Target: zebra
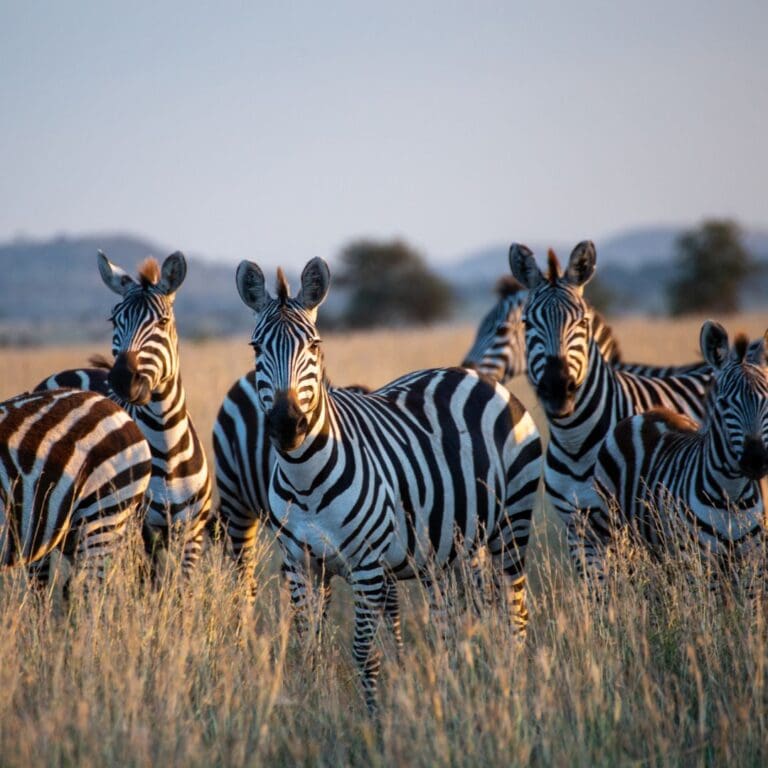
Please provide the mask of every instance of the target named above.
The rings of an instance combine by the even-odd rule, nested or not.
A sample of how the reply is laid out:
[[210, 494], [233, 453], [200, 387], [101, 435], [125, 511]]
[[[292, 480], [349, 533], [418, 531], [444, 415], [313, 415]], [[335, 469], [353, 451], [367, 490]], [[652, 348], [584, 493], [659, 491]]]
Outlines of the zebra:
[[185, 393], [180, 374], [177, 331], [173, 309], [176, 293], [185, 279], [187, 267], [184, 254], [176, 252], [167, 257], [161, 266], [151, 257], [140, 265], [137, 281], [99, 251], [98, 266], [103, 283], [121, 297], [109, 318], [113, 326], [112, 353], [115, 361], [92, 360], [98, 367], [58, 372], [37, 386], [39, 390], [66, 386], [84, 387], [107, 395], [124, 408], [145, 435], [152, 452], [152, 474], [143, 529], [144, 545], [155, 563], [156, 546], [167, 546], [173, 530], [182, 529], [183, 554], [182, 567], [185, 575], [190, 575], [200, 556], [204, 529], [209, 519], [212, 501], [212, 484], [204, 449], [187, 410]]
[[[522, 318], [529, 291], [510, 275], [499, 280], [496, 289], [498, 300], [481, 321], [474, 340], [461, 365], [475, 369], [501, 383], [505, 383], [527, 371], [525, 328]], [[618, 341], [613, 335], [612, 330], [600, 313], [593, 309], [593, 332], [596, 344], [606, 362], [616, 369], [628, 373], [655, 378], [694, 372], [702, 368], [702, 362], [694, 362], [682, 365], [659, 366], [623, 361]], [[762, 341], [758, 340], [751, 349], [751, 356], [758, 356]]]
[[523, 636], [527, 621], [524, 563], [532, 510], [540, 476], [541, 440], [531, 417], [507, 390], [461, 367], [413, 372], [368, 395], [326, 386], [321, 338], [316, 327], [317, 309], [328, 293], [330, 274], [326, 262], [316, 257], [303, 268], [299, 295], [291, 297], [283, 272], [278, 269], [277, 296], [268, 294], [263, 273], [255, 263], [242, 261], [235, 277], [240, 297], [257, 315], [251, 343], [255, 353], [256, 393], [266, 416], [267, 431], [276, 455], [268, 491], [269, 524], [281, 544], [284, 571], [296, 610], [305, 609], [310, 582], [318, 578], [325, 587], [333, 574], [345, 577], [353, 589], [355, 613], [353, 650], [369, 711], [375, 712], [380, 659], [372, 647], [381, 615], [389, 621], [397, 610], [397, 580], [416, 577], [428, 578], [433, 566], [443, 566], [485, 544], [501, 576], [514, 630]]
[[[656, 551], [687, 552], [693, 547], [712, 566], [713, 586], [722, 570], [751, 554], [762, 544], [764, 506], [760, 491], [760, 481], [768, 472], [768, 383], [764, 368], [749, 361], [747, 336], [738, 335], [731, 350], [726, 329], [710, 319], [701, 328], [700, 347], [713, 372], [712, 386], [702, 427], [680, 415], [661, 408], [623, 419], [608, 435], [599, 452], [595, 472], [595, 484], [604, 504], [589, 515], [589, 533], [598, 551], [604, 551], [615, 526], [628, 527], [638, 539]], [[595, 562], [596, 576], [602, 578], [602, 561]]]
[[574, 248], [564, 274], [554, 253], [550, 249], [548, 276], [544, 276], [537, 266], [531, 250], [522, 245], [512, 244], [509, 256], [512, 273], [530, 292], [524, 312], [529, 379], [543, 407], [548, 423], [550, 435], [544, 465], [545, 496], [566, 526], [570, 554], [580, 575], [585, 576], [596, 553], [583, 531], [583, 516], [601, 503], [592, 481], [600, 444], [620, 420], [661, 405], [700, 421], [703, 416], [706, 392], [712, 377], [708, 364], [677, 376], [650, 378], [617, 370], [605, 362], [595, 342], [592, 325], [593, 312], [581, 294], [596, 268], [596, 253], [592, 241], [582, 241]]
[[106, 557], [119, 546], [129, 520], [141, 507], [150, 481], [151, 457], [149, 446], [138, 427], [120, 407], [97, 393], [60, 389], [51, 391], [22, 394], [0, 403], [0, 567], [26, 566], [43, 561], [54, 549], [60, 549], [68, 560], [79, 556], [102, 578]]

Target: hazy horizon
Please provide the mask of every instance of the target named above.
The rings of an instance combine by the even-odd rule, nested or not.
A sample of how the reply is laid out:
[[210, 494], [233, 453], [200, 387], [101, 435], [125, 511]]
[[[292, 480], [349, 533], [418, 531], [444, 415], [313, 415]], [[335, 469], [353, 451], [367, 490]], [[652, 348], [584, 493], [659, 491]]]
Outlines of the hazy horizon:
[[768, 93], [768, 10], [763, 2], [662, 4], [656, 0], [636, 8], [589, 2], [564, 11], [560, 4], [394, 4], [374, 10], [352, 3], [239, 6], [226, 2], [209, 11], [175, 1], [161, 6], [140, 2], [127, 11], [117, 4], [84, 2], [73, 7], [41, 2], [0, 7], [1, 83], [5, 120], [0, 123], [0, 240], [118, 232], [135, 235], [215, 261], [234, 262], [242, 257], [294, 266], [315, 255], [329, 256], [354, 237], [404, 237], [436, 262], [452, 262], [473, 250], [511, 240], [562, 243], [604, 238], [634, 227], [693, 224], [708, 216], [730, 216], [749, 228], [768, 229], [764, 192], [768, 163], [764, 147]]

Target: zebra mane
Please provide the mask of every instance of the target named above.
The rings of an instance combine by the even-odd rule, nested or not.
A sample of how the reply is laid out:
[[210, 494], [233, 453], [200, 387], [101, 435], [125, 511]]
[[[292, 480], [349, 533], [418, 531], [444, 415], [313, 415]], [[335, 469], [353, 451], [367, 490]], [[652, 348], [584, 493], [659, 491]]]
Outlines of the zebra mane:
[[746, 334], [742, 333], [738, 333], [735, 338], [734, 343], [734, 349], [736, 356], [738, 362], [743, 362], [747, 353], [749, 345], [749, 340]]
[[152, 257], [148, 257], [140, 264], [138, 273], [141, 285], [143, 289], [157, 285], [159, 283], [161, 274], [160, 267], [156, 259]]
[[109, 360], [104, 356], [100, 354], [96, 354], [89, 358], [89, 363], [95, 368], [109, 370], [111, 370], [112, 366], [112, 361]]
[[554, 285], [556, 281], [560, 276], [561, 271], [559, 261], [554, 251], [551, 247], [548, 251], [548, 273], [547, 278], [550, 284]]
[[506, 298], [512, 296], [521, 291], [524, 290], [524, 286], [511, 275], [505, 275], [498, 280], [495, 286], [495, 292], [499, 298]]
[[280, 304], [284, 306], [289, 296], [289, 286], [282, 268], [278, 267], [277, 270], [277, 297]]

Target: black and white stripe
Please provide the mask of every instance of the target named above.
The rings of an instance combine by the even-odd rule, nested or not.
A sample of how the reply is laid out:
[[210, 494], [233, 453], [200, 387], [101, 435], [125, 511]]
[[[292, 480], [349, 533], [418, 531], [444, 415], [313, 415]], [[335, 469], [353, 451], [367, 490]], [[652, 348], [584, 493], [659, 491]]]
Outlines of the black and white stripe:
[[596, 257], [594, 245], [586, 240], [575, 247], [565, 273], [561, 274], [555, 255], [550, 250], [549, 273], [546, 278], [536, 265], [532, 252], [524, 246], [513, 245], [510, 250], [510, 263], [513, 275], [531, 291], [524, 312], [529, 379], [542, 404], [548, 420], [550, 437], [546, 454], [544, 474], [546, 496], [567, 527], [569, 548], [579, 571], [583, 573], [593, 554], [581, 533], [579, 510], [586, 512], [600, 504], [593, 482], [594, 467], [601, 443], [621, 419], [663, 405], [700, 421], [703, 414], [706, 390], [711, 380], [711, 369], [706, 365], [684, 375], [650, 378], [619, 371], [605, 362], [595, 342], [592, 327], [593, 312], [582, 296], [583, 288], [595, 271]]
[[[756, 551], [758, 560], [764, 556], [757, 546], [762, 544], [764, 510], [759, 481], [768, 471], [768, 383], [764, 369], [745, 360], [748, 342], [745, 336], [738, 336], [733, 350], [729, 350], [728, 335], [720, 325], [708, 320], [701, 330], [701, 348], [714, 373], [704, 421], [700, 428], [683, 417], [662, 409], [624, 419], [611, 431], [600, 449], [595, 474], [596, 486], [605, 503], [589, 516], [589, 533], [598, 552], [603, 552], [618, 528], [628, 527], [639, 539], [657, 551], [663, 549], [675, 554], [697, 551], [711, 562], [715, 584], [725, 565], [729, 570], [740, 560]], [[603, 563], [595, 558], [595, 575], [601, 578]]]
[[157, 545], [167, 546], [171, 533], [181, 536], [183, 544], [183, 568], [186, 574], [193, 569], [200, 555], [204, 528], [210, 514], [212, 485], [204, 449], [187, 410], [186, 397], [179, 370], [178, 340], [173, 308], [175, 296], [186, 275], [186, 260], [178, 251], [167, 258], [161, 267], [152, 259], [142, 265], [138, 281], [110, 262], [103, 253], [98, 256], [99, 271], [106, 285], [122, 297], [110, 316], [113, 327], [112, 351], [114, 360], [109, 370], [97, 368], [60, 372], [37, 387], [82, 386], [107, 394], [125, 409], [147, 438], [152, 454], [152, 472], [143, 532], [146, 549], [152, 553]]
[[268, 491], [269, 524], [279, 539], [293, 599], [298, 608], [306, 603], [308, 581], [342, 574], [351, 584], [355, 602], [354, 656], [360, 668], [368, 705], [373, 708], [380, 661], [372, 646], [381, 615], [397, 612], [396, 579], [428, 576], [431, 565], [442, 566], [486, 543], [503, 584], [514, 627], [522, 634], [526, 624], [524, 559], [540, 470], [541, 444], [535, 425], [520, 403], [507, 391], [464, 369], [441, 369], [412, 373], [368, 395], [326, 387], [322, 349], [315, 322], [316, 310], [328, 291], [329, 273], [324, 261], [315, 258], [304, 268], [299, 296], [292, 298], [280, 273], [277, 299], [267, 293], [262, 272], [254, 263], [241, 262], [236, 278], [242, 299], [258, 314], [252, 342], [256, 355], [254, 385], [277, 459]]
[[68, 390], [55, 390], [21, 395], [0, 403], [0, 564], [3, 568], [39, 563], [57, 547], [69, 558], [80, 556], [101, 575], [105, 558], [120, 544], [129, 518], [140, 510], [150, 480], [151, 456], [146, 440], [129, 416], [117, 405], [97, 393]]

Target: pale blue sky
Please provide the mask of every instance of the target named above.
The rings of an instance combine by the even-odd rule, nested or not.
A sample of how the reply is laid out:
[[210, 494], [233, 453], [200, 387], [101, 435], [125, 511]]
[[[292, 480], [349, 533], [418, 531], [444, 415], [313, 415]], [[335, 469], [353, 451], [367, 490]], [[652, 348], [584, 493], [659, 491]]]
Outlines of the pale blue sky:
[[506, 240], [571, 241], [646, 223], [693, 222], [705, 215], [733, 215], [750, 225], [768, 226], [768, 2], [561, 2], [218, 3], [0, 2], [0, 238], [121, 230], [145, 235], [167, 246], [233, 261], [245, 258], [297, 266], [313, 255], [332, 256], [345, 241], [357, 235], [405, 236], [436, 260], [456, 258], [476, 246]]

